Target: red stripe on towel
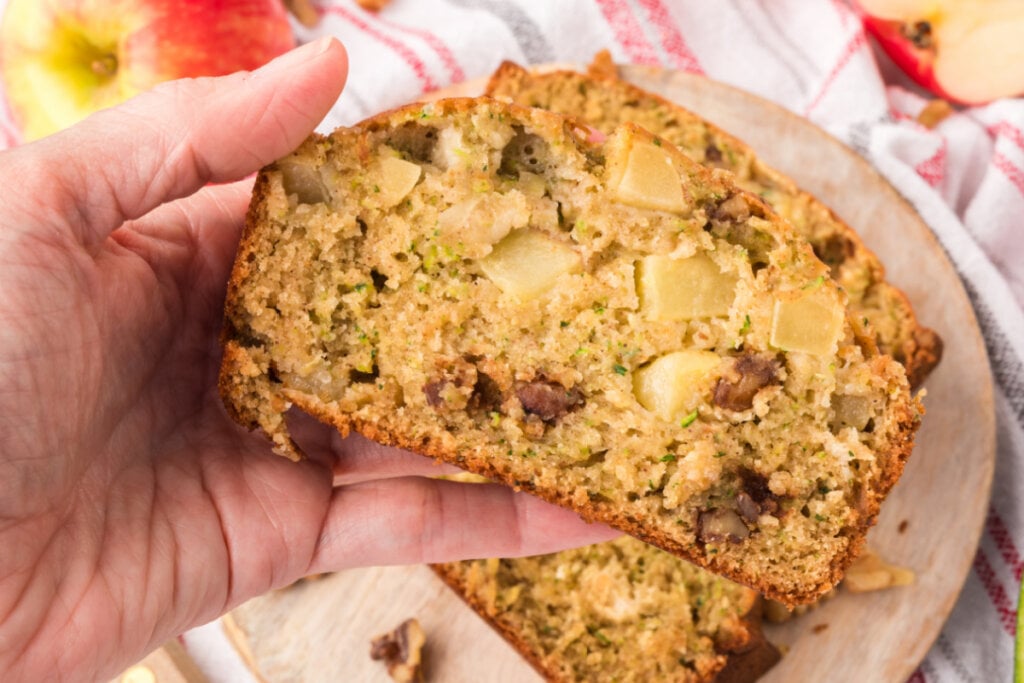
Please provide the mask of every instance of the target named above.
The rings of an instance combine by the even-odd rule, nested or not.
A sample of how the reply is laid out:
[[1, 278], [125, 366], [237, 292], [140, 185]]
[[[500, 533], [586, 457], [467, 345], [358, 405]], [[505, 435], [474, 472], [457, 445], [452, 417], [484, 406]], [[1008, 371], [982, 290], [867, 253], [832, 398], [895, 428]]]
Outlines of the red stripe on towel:
[[1015, 637], [1016, 631], [1016, 616], [1014, 607], [1003, 587], [998, 581], [992, 568], [982, 550], [978, 549], [973, 565], [975, 571], [993, 604], [1003, 628], [1010, 637]]
[[652, 65], [660, 65], [660, 60], [654, 48], [647, 39], [641, 26], [624, 0], [596, 0], [598, 5], [608, 24], [612, 29], [618, 42], [625, 50], [630, 61], [634, 63]]
[[1010, 181], [1024, 196], [1024, 171], [1017, 167], [1005, 156], [997, 152], [992, 156], [992, 162]]
[[921, 162], [915, 167], [915, 171], [932, 187], [937, 187], [944, 180], [947, 156], [947, 147], [946, 140], [943, 138], [941, 144], [932, 157]]
[[1003, 559], [1011, 569], [1016, 580], [1020, 581], [1024, 572], [1024, 564], [1007, 527], [995, 510], [990, 508], [986, 524], [988, 531]]
[[356, 14], [340, 6], [321, 7], [323, 13], [337, 16], [349, 22], [355, 27], [385, 45], [403, 59], [419, 80], [424, 91], [436, 90], [439, 86], [429, 74], [423, 61], [403, 43], [373, 27]]
[[448, 72], [452, 83], [464, 81], [466, 77], [454, 54], [442, 40], [435, 34], [429, 31], [400, 24], [377, 16], [375, 20], [383, 25], [398, 31], [420, 38], [438, 55]]
[[987, 129], [990, 134], [997, 137], [1001, 136], [1009, 138], [1012, 141], [1022, 150], [1024, 150], [1024, 134], [1020, 129], [1005, 121], [1001, 121]]
[[682, 35], [664, 4], [659, 0], [637, 0], [647, 13], [648, 20], [658, 29], [662, 46], [673, 60], [672, 66], [697, 74], [704, 74], [704, 71]]
[[918, 667], [906, 682], [907, 683], [927, 683], [927, 680], [922, 670]]
[[858, 30], [858, 32], [851, 38], [843, 49], [836, 63], [826, 77], [817, 96], [811, 102], [805, 110], [805, 114], [808, 114], [818, 106], [836, 80], [843, 69], [858, 51], [867, 44], [866, 40], [866, 36], [863, 30]]

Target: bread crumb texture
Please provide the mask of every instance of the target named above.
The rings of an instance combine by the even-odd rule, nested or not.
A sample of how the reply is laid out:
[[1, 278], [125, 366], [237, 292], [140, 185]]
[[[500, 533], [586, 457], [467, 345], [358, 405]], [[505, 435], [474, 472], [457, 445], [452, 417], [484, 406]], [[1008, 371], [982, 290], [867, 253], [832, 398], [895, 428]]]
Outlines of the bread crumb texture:
[[406, 107], [309, 141], [260, 173], [228, 293], [221, 390], [230, 412], [242, 424], [265, 431], [282, 454], [300, 458], [282, 415], [293, 404], [337, 427], [440, 459], [576, 509], [789, 604], [812, 600], [836, 584], [903, 468], [922, 409], [909, 392], [902, 365], [876, 351], [844, 309], [846, 298], [806, 242], [760, 200], [633, 124], [622, 125], [601, 144], [561, 116], [481, 98]]
[[502, 560], [494, 559], [435, 565], [434, 570], [538, 668], [551, 681], [617, 681], [621, 683], [656, 681], [691, 683], [724, 679], [721, 675], [729, 663], [735, 671], [745, 659], [749, 665], [742, 680], [753, 680], [778, 660], [778, 651], [763, 638], [760, 625], [760, 598], [754, 591], [713, 575], [629, 536], [614, 541], [544, 556]]
[[817, 256], [830, 267], [832, 277], [847, 293], [851, 313], [867, 325], [880, 350], [904, 364], [912, 386], [919, 386], [941, 359], [942, 339], [932, 330], [920, 325], [905, 294], [887, 282], [882, 263], [862, 242], [858, 235], [816, 198], [798, 188], [793, 181], [761, 161], [746, 144], [680, 106], [619, 79], [609, 56], [599, 54], [587, 75], [571, 71], [533, 73], [511, 62], [504, 63], [491, 78], [487, 94], [520, 103], [578, 117], [596, 129], [608, 133], [624, 122], [634, 122], [678, 147], [685, 155], [709, 168], [728, 170], [742, 188], [758, 195], [810, 242]]

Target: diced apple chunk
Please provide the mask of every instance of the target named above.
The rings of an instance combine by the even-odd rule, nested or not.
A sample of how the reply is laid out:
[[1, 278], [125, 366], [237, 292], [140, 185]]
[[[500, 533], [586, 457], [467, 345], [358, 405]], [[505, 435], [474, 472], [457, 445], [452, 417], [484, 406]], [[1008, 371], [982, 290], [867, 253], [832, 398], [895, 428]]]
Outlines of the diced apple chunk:
[[735, 297], [737, 278], [726, 274], [706, 255], [699, 254], [690, 258], [676, 259], [662, 255], [650, 255], [643, 258], [637, 263], [637, 285], [641, 309], [648, 319], [663, 321], [671, 321], [724, 315], [728, 313]]
[[686, 207], [680, 177], [674, 166], [671, 156], [661, 147], [645, 142], [637, 142], [630, 149], [620, 181], [614, 192], [617, 200], [635, 207], [676, 212], [683, 212]]
[[522, 301], [532, 299], [548, 291], [563, 274], [580, 272], [582, 268], [582, 257], [570, 246], [535, 230], [514, 230], [494, 247], [490, 254], [480, 260], [480, 266], [486, 276], [503, 292], [514, 296]]
[[295, 194], [298, 202], [302, 204], [313, 204], [326, 202], [329, 196], [329, 192], [325, 186], [318, 170], [311, 162], [304, 161], [293, 158], [286, 158], [279, 161], [277, 165], [282, 175], [282, 185], [286, 194]]
[[773, 346], [788, 351], [799, 351], [821, 356], [834, 352], [837, 343], [843, 331], [844, 311], [832, 289], [819, 286], [808, 292], [803, 292], [791, 298], [780, 298], [775, 301], [770, 342]]
[[712, 371], [722, 363], [720, 357], [713, 352], [694, 350], [684, 350], [664, 355], [634, 373], [634, 393], [639, 403], [647, 409], [668, 421], [674, 421], [682, 418], [693, 409], [702, 394], [710, 388]]
[[531, 198], [540, 198], [544, 196], [546, 192], [546, 182], [543, 176], [525, 171], [519, 171], [518, 187], [523, 194]]
[[377, 198], [383, 208], [388, 208], [397, 204], [408, 195], [418, 182], [422, 173], [421, 167], [417, 164], [395, 157], [388, 156], [380, 159], [379, 173], [375, 179], [377, 192]]
[[513, 190], [504, 194], [495, 193], [474, 196], [461, 200], [439, 214], [438, 223], [442, 239], [451, 243], [459, 242], [465, 245], [494, 245], [516, 228], [525, 227], [530, 219], [529, 207], [525, 198], [520, 192]]

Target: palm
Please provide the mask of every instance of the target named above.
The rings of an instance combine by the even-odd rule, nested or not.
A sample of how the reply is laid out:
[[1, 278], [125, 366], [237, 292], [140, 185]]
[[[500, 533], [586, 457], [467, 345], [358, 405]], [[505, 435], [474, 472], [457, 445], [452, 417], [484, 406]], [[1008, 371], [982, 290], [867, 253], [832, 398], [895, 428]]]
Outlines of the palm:
[[[197, 188], [242, 177], [297, 145], [334, 101], [343, 80], [341, 47], [333, 42], [254, 75], [175, 85], [41, 143], [6, 153], [0, 164], [0, 186], [17, 189], [0, 209], [0, 469], [0, 549], [0, 580], [0, 680], [103, 679], [184, 628], [211, 619], [236, 603], [309, 573], [353, 566], [543, 552], [612, 536], [607, 529], [583, 525], [574, 515], [498, 487], [463, 486], [416, 477], [441, 471], [424, 458], [302, 427], [312, 459], [296, 464], [271, 454], [266, 442], [229, 422], [216, 393], [217, 337], [225, 286], [248, 195], [246, 183]], [[119, 149], [106, 130], [135, 132]], [[476, 519], [472, 528], [442, 521]]]
[[[85, 630], [113, 634], [110, 647], [140, 652], [158, 644], [151, 629], [130, 629], [124, 613], [174, 632], [217, 615], [239, 596], [256, 594], [300, 574], [309, 564], [331, 497], [331, 472], [308, 462], [298, 467], [266, 454], [266, 444], [231, 425], [216, 396], [216, 336], [232, 238], [237, 236], [245, 188], [223, 187], [216, 193], [221, 212], [205, 211], [200, 225], [169, 209], [120, 230], [93, 255], [68, 241], [69, 227], [56, 222], [36, 227], [33, 240], [16, 240], [5, 257], [22, 268], [8, 284], [6, 319], [18, 321], [16, 347], [5, 349], [5, 366], [34, 401], [6, 400], [2, 408], [12, 428], [7, 437], [20, 453], [14, 467], [22, 484], [6, 502], [13, 509], [32, 509], [40, 514], [21, 529], [25, 539], [50, 538], [53, 551], [72, 555], [73, 563], [37, 564], [31, 568], [33, 581], [40, 581], [40, 566], [56, 585], [69, 570], [83, 575], [79, 585], [67, 585], [68, 604], [77, 606], [60, 615]], [[272, 565], [253, 573], [232, 565], [232, 557], [267, 557]], [[115, 594], [124, 614], [98, 608]], [[282, 507], [273, 501], [302, 497], [303, 505]], [[80, 661], [84, 653], [65, 650], [68, 661]], [[53, 421], [55, 411], [78, 419]], [[286, 531], [287, 536], [264, 533], [262, 528]], [[170, 553], [175, 563], [160, 567]], [[81, 515], [85, 508], [105, 513]], [[28, 207], [31, 215], [46, 207]]]

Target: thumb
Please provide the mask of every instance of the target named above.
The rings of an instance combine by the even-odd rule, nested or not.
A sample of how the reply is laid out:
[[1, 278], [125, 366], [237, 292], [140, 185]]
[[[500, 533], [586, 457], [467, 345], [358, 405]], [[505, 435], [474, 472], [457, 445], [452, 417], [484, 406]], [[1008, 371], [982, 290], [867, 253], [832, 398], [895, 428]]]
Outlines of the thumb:
[[0, 173], [0, 182], [28, 205], [45, 200], [46, 207], [85, 247], [92, 247], [127, 220], [140, 217], [163, 203], [192, 193], [207, 183], [238, 180], [295, 148], [316, 127], [340, 95], [347, 73], [347, 56], [340, 42], [326, 37], [285, 54], [256, 71], [215, 78], [189, 79], [165, 83], [119, 106], [94, 114], [79, 124], [50, 137], [11, 151]]

